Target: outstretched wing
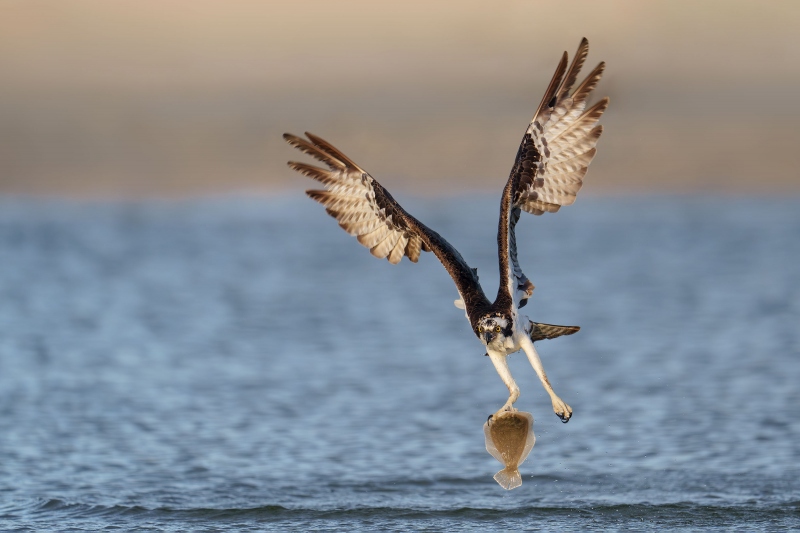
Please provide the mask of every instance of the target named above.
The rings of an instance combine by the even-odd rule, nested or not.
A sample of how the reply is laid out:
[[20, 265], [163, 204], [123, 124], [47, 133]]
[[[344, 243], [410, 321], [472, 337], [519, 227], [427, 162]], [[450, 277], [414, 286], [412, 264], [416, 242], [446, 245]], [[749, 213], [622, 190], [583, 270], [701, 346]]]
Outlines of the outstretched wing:
[[586, 110], [587, 100], [602, 76], [605, 66], [603, 61], [572, 91], [573, 86], [588, 54], [589, 46], [588, 41], [584, 37], [566, 73], [567, 55], [566, 51], [522, 140], [511, 177], [520, 176], [514, 192], [514, 204], [525, 211], [538, 215], [548, 212], [556, 212], [563, 205], [572, 205], [582, 185], [583, 178], [596, 152], [596, 144], [604, 128], [597, 123], [608, 105], [609, 99], [605, 97]]
[[308, 196], [325, 206], [327, 213], [336, 219], [341, 227], [350, 234], [355, 236], [375, 257], [388, 259], [391, 264], [398, 264], [404, 255], [413, 262], [417, 262], [422, 251], [433, 251], [452, 277], [466, 306], [468, 315], [472, 315], [472, 311], [490, 305], [479, 284], [476, 271], [470, 268], [456, 249], [438, 234], [407, 213], [377, 181], [343, 153], [321, 138], [306, 132], [307, 140], [287, 133], [283, 137], [290, 144], [327, 165], [327, 169], [292, 161], [288, 163], [291, 168], [323, 184], [325, 189], [305, 191]]
[[587, 100], [601, 78], [605, 65], [602, 61], [573, 91], [574, 85], [587, 56], [589, 47], [588, 40], [583, 38], [572, 62], [567, 68], [568, 56], [565, 52], [536, 112], [523, 137], [503, 196], [500, 226], [500, 255], [502, 278], [501, 289], [522, 308], [533, 291], [533, 286], [519, 267], [514, 229], [522, 210], [537, 215], [547, 212], [556, 212], [563, 205], [572, 205], [582, 185], [583, 178], [596, 152], [595, 146], [603, 130], [597, 123], [609, 104], [607, 96], [586, 110]]

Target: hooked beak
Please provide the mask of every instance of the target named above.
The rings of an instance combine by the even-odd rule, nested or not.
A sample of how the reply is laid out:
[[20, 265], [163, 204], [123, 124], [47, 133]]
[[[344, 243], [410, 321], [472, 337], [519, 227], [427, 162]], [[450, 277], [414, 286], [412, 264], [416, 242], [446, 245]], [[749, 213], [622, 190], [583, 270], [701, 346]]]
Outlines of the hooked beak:
[[494, 337], [494, 335], [492, 332], [488, 331], [484, 333], [484, 338], [487, 345], [491, 342]]

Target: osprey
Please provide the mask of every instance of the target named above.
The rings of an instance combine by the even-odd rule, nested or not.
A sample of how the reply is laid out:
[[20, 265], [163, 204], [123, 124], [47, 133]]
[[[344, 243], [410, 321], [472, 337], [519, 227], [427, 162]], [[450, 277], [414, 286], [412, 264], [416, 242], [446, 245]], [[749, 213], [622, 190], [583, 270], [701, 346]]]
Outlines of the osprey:
[[515, 411], [513, 406], [520, 393], [507, 365], [507, 355], [523, 350], [551, 399], [555, 414], [565, 423], [572, 417], [572, 408], [556, 395], [546, 375], [533, 342], [578, 332], [578, 326], [558, 326], [534, 322], [520, 312], [532, 294], [534, 286], [521, 269], [518, 261], [515, 228], [522, 211], [538, 215], [557, 212], [561, 206], [573, 204], [596, 150], [595, 146], [603, 130], [597, 123], [610, 102], [607, 97], [586, 109], [587, 100], [601, 78], [605, 65], [602, 61], [577, 87], [573, 88], [588, 53], [588, 42], [584, 37], [570, 65], [565, 51], [553, 77], [523, 137], [501, 198], [498, 238], [500, 285], [494, 302], [489, 301], [480, 285], [476, 269], [471, 269], [457, 250], [442, 237], [403, 209], [387, 190], [359, 165], [323, 139], [306, 132], [306, 139], [285, 133], [284, 139], [290, 144], [327, 165], [327, 169], [292, 161], [288, 163], [291, 168], [321, 183], [325, 189], [307, 191], [308, 196], [325, 206], [327, 212], [375, 256], [396, 265], [405, 255], [412, 262], [417, 262], [422, 252], [433, 252], [449, 273], [456, 285], [460, 298], [453, 303], [464, 311], [474, 333], [486, 347], [486, 352], [509, 391], [509, 398], [498, 412]]

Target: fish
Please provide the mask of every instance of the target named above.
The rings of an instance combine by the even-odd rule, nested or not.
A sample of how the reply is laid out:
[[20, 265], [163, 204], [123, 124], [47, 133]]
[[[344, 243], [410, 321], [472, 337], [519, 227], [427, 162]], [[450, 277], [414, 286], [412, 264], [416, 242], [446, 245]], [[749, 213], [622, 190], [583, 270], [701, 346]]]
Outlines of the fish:
[[526, 412], [515, 411], [511, 412], [504, 412], [498, 416], [490, 416], [484, 425], [485, 444], [487, 451], [505, 467], [494, 475], [494, 479], [506, 490], [511, 490], [522, 485], [522, 479], [518, 467], [524, 462], [535, 444], [535, 436], [533, 430], [533, 416]]

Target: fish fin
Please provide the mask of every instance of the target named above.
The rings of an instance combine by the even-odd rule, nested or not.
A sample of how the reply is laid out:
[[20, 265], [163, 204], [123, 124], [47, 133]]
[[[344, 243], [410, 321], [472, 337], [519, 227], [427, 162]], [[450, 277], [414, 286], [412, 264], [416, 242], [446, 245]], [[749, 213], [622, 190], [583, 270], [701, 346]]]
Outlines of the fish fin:
[[522, 485], [522, 479], [519, 470], [515, 468], [505, 468], [495, 474], [494, 478], [503, 489], [511, 490]]

